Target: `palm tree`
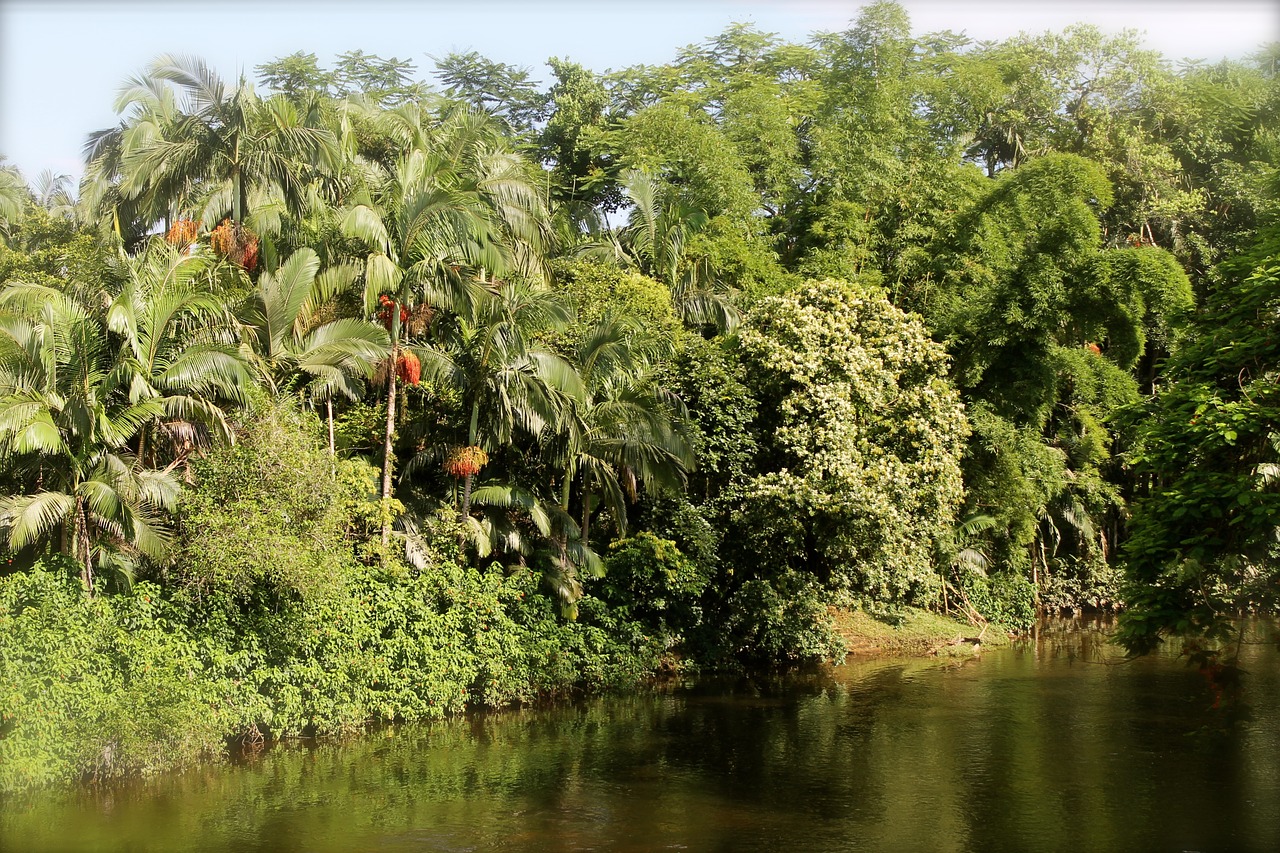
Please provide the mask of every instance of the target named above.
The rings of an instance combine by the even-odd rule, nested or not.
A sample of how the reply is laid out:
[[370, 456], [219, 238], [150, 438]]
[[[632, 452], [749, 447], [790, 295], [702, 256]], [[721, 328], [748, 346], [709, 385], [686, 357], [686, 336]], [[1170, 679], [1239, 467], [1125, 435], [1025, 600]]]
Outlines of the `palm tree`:
[[[584, 400], [585, 387], [573, 366], [536, 339], [537, 334], [562, 330], [572, 318], [561, 294], [522, 283], [507, 283], [498, 288], [496, 295], [480, 304], [470, 317], [457, 317], [451, 324], [442, 324], [443, 346], [451, 353], [456, 370], [454, 377], [468, 416], [467, 445], [488, 452], [512, 443], [518, 431], [535, 438], [559, 421], [569, 402]], [[472, 465], [466, 469], [460, 517], [465, 520], [470, 511], [470, 495], [475, 472]]]
[[220, 293], [230, 288], [224, 277], [233, 271], [230, 265], [213, 263], [207, 256], [186, 257], [182, 251], [159, 239], [152, 239], [143, 255], [117, 262], [123, 282], [117, 295], [101, 294], [97, 298], [109, 301], [105, 320], [110, 331], [122, 338], [121, 366], [130, 372], [130, 399], [159, 399], [165, 414], [139, 432], [138, 458], [155, 463], [154, 430], [170, 439], [176, 460], [183, 460], [191, 450], [214, 440], [232, 441], [232, 433], [219, 402], [244, 403], [243, 389], [254, 382], [237, 347], [238, 326]]
[[45, 169], [38, 175], [34, 188], [34, 195], [36, 203], [57, 217], [74, 220], [76, 213], [76, 203], [71, 191], [71, 179], [69, 175], [58, 173]]
[[[362, 241], [371, 249], [364, 266], [366, 311], [373, 312], [379, 296], [389, 296], [396, 309], [412, 310], [420, 303], [468, 316], [489, 298], [489, 278], [512, 273], [534, 278], [540, 275], [540, 252], [545, 220], [541, 199], [522, 160], [502, 147], [501, 139], [488, 123], [464, 113], [452, 114], [435, 126], [428, 126], [411, 107], [391, 112], [385, 125], [394, 138], [403, 138], [415, 145], [388, 169], [374, 165], [368, 172], [368, 190], [356, 196], [343, 214], [342, 234]], [[389, 370], [387, 384], [388, 411], [384, 448], [382, 499], [389, 502], [391, 493], [396, 395], [396, 370]], [[390, 364], [400, 359], [403, 330], [399, 310], [390, 310]], [[437, 350], [422, 351], [445, 372], [449, 367]], [[383, 544], [390, 536], [390, 522], [383, 523]]]
[[90, 133], [83, 148], [86, 167], [80, 186], [80, 201], [82, 216], [93, 224], [104, 237], [112, 235], [126, 246], [134, 246], [143, 241], [153, 224], [170, 217], [171, 210], [167, 200], [125, 195], [121, 190], [126, 152], [135, 150], [160, 137], [164, 129], [176, 120], [180, 113], [175, 91], [163, 80], [142, 77], [130, 80], [117, 104], [117, 111], [128, 110], [128, 114], [114, 127]]
[[172, 507], [178, 485], [170, 470], [156, 471], [144, 467], [128, 447], [143, 428], [166, 414], [159, 397], [131, 395], [133, 374], [111, 339], [103, 314], [50, 287], [11, 283], [0, 298], [0, 460], [31, 487], [26, 493], [0, 498], [0, 525], [13, 551], [57, 537], [57, 548], [79, 561], [85, 590], [94, 590], [94, 569], [113, 562], [112, 554], [160, 559], [170, 538], [161, 514]]
[[323, 322], [325, 306], [355, 283], [360, 271], [355, 265], [334, 265], [321, 272], [317, 252], [305, 247], [295, 252], [274, 271], [264, 271], [240, 312], [253, 356], [266, 383], [277, 392], [301, 379], [311, 400], [326, 402], [330, 437], [330, 454], [334, 454], [333, 439], [332, 400], [336, 394], [356, 401], [363, 391], [363, 381], [387, 355], [390, 340], [386, 330], [366, 320], [340, 317]]
[[30, 193], [18, 169], [3, 164], [0, 157], [0, 235], [8, 241], [11, 225], [20, 219], [25, 208], [30, 201]]
[[249, 334], [249, 341], [265, 381], [277, 392], [301, 376], [305, 378], [307, 391], [313, 399], [328, 399], [335, 393], [352, 400], [360, 398], [363, 388], [358, 381], [368, 376], [385, 356], [390, 342], [386, 330], [366, 320], [340, 317], [323, 322], [325, 305], [355, 285], [360, 270], [354, 265], [334, 265], [321, 272], [319, 257], [313, 249], [303, 248], [295, 252], [274, 271], [264, 271], [239, 314]]
[[660, 181], [640, 170], [630, 170], [623, 175], [623, 185], [633, 205], [628, 222], [619, 235], [621, 249], [642, 272], [666, 284], [670, 290], [675, 311], [689, 325], [698, 329], [709, 324], [722, 332], [730, 332], [740, 323], [740, 315], [705, 260], [694, 261], [686, 256], [687, 241], [709, 224], [707, 214], [664, 192]]
[[[198, 58], [165, 55], [156, 59], [143, 76], [129, 81], [116, 104], [119, 111], [136, 106], [144, 116], [162, 119], [139, 124], [139, 132], [124, 135], [119, 163], [120, 188], [124, 198], [150, 198], [150, 209], [171, 213], [199, 208], [205, 225], [212, 225], [228, 215], [235, 223], [246, 223], [252, 199], [277, 195], [294, 208], [300, 206], [309, 168], [330, 166], [336, 155], [334, 134], [310, 111], [302, 111], [284, 95], [262, 100], [243, 79], [231, 89]], [[166, 102], [157, 96], [167, 83], [177, 87], [189, 111], [167, 114], [154, 108]]]
[[635, 502], [639, 484], [651, 489], [680, 492], [686, 484], [686, 472], [695, 464], [692, 446], [684, 429], [686, 414], [680, 399], [654, 382], [650, 369], [651, 349], [630, 322], [607, 315], [579, 346], [575, 361], [588, 393], [569, 407], [551, 451], [563, 465], [560, 508], [569, 511], [572, 484], [581, 476], [581, 536], [588, 537], [593, 496], [597, 488], [615, 520], [619, 536], [626, 536], [626, 499]]

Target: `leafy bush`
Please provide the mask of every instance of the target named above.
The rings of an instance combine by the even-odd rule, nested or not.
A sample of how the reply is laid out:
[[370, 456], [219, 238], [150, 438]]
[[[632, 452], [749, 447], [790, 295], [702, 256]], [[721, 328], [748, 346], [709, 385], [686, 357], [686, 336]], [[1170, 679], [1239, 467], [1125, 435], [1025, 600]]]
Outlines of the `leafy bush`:
[[743, 583], [725, 602], [723, 623], [719, 627], [721, 656], [759, 664], [774, 665], [780, 663], [834, 659], [842, 660], [845, 653], [843, 642], [835, 630], [822, 588], [811, 578], [792, 571], [772, 579], [754, 578]]
[[834, 591], [926, 606], [937, 600], [939, 577], [933, 566], [934, 543], [951, 529], [963, 492], [958, 458], [968, 429], [958, 395], [946, 377], [946, 356], [919, 321], [894, 307], [880, 288], [865, 284], [827, 281], [810, 283], [787, 297], [761, 301], [741, 336], [742, 359], [760, 407], [755, 426], [764, 440], [756, 477], [737, 490], [725, 539], [730, 564], [741, 571], [753, 566], [761, 554], [782, 561], [788, 571], [808, 572]]
[[260, 401], [243, 417], [236, 445], [217, 449], [192, 465], [196, 487], [186, 490], [179, 508], [183, 542], [176, 560], [176, 572], [185, 584], [249, 599], [259, 595], [271, 600], [327, 593], [342, 583], [342, 566], [353, 550], [345, 538], [353, 520], [349, 516], [352, 503], [364, 497], [363, 490], [348, 470], [343, 478], [334, 477], [334, 464], [319, 442], [320, 421], [287, 401]]
[[961, 588], [971, 604], [983, 617], [1008, 629], [1019, 631], [1029, 629], [1034, 623], [1037, 617], [1034, 586], [1028, 578], [1016, 572], [997, 572], [985, 577], [971, 572], [965, 572], [961, 577]]
[[0, 791], [91, 776], [97, 779], [157, 770], [206, 754], [219, 754], [235, 718], [240, 692], [234, 684], [205, 672], [197, 638], [183, 625], [181, 616], [152, 583], [141, 582], [125, 595], [89, 598], [82, 593], [76, 565], [63, 557], [38, 563], [31, 571], [0, 578]]
[[472, 706], [497, 707], [576, 690], [603, 690], [632, 685], [654, 669], [661, 646], [632, 623], [616, 618], [602, 607], [588, 606], [576, 624], [559, 621], [552, 600], [538, 592], [538, 576], [526, 569], [509, 576], [497, 567], [484, 571], [438, 560], [430, 571], [421, 574], [355, 565], [344, 593], [310, 600], [280, 613], [245, 614], [230, 606], [204, 622], [216, 655], [207, 664], [227, 678], [243, 678], [255, 688], [258, 699], [239, 723], [275, 737], [350, 732], [371, 722], [433, 719]]
[[1089, 608], [1105, 610], [1117, 608], [1119, 603], [1119, 572], [1097, 552], [1087, 558], [1067, 557], [1054, 562], [1053, 570], [1045, 575], [1040, 603], [1049, 612], [1067, 609]]
[[674, 542], [644, 531], [630, 538], [613, 542], [607, 560], [607, 573], [601, 584], [604, 599], [612, 604], [619, 615], [634, 617], [657, 632], [668, 634], [668, 640], [673, 645], [691, 628], [699, 624], [702, 616], [701, 597], [711, 578], [710, 571], [684, 555]]
[[170, 602], [152, 583], [140, 582], [129, 596], [84, 597], [70, 564], [0, 578], [0, 791], [85, 777], [102, 778], [156, 770], [223, 751], [227, 740], [250, 734], [278, 737], [348, 733], [374, 722], [433, 719], [471, 707], [496, 707], [579, 690], [596, 692], [633, 686], [657, 669], [664, 642], [638, 622], [622, 618], [597, 599], [584, 597], [577, 623], [559, 620], [553, 600], [537, 592], [540, 578], [526, 569], [509, 576], [497, 567], [484, 571], [443, 562], [429, 573], [388, 572], [354, 563], [347, 587], [333, 595], [315, 596], [280, 611], [246, 609], [238, 598], [205, 595], [198, 602], [187, 589]]
[[576, 320], [565, 334], [564, 343], [568, 350], [576, 349], [609, 312], [634, 319], [637, 326], [650, 335], [671, 343], [681, 336], [682, 326], [673, 308], [670, 291], [662, 283], [641, 274], [624, 270], [615, 265], [582, 260], [572, 261], [562, 260], [554, 263], [553, 270], [557, 288], [569, 295], [575, 309]]

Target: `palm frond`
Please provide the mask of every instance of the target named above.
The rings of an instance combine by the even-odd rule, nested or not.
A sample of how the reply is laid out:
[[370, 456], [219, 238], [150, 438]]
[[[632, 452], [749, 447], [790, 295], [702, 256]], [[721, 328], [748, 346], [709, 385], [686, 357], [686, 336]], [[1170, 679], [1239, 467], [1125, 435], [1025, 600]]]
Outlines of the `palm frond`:
[[31, 495], [11, 496], [0, 498], [0, 529], [7, 530], [8, 547], [15, 551], [39, 541], [49, 535], [55, 525], [65, 522], [75, 510], [75, 498], [62, 492], [44, 491]]

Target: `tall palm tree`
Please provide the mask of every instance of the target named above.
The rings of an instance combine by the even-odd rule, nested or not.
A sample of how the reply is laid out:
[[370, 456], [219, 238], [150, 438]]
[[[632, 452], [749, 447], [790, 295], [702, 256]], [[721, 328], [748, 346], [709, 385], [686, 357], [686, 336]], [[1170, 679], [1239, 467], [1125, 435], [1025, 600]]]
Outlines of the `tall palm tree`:
[[20, 219], [25, 208], [30, 201], [30, 193], [19, 171], [15, 168], [4, 164], [0, 158], [0, 235], [8, 241], [11, 225]]
[[[692, 448], [683, 430], [684, 408], [678, 399], [653, 383], [649, 368], [650, 352], [637, 328], [609, 315], [588, 335], [564, 370], [577, 379], [572, 389], [560, 390], [552, 399], [556, 404], [555, 421], [538, 424], [543, 459], [552, 469], [542, 482], [560, 480], [556, 496], [539, 496], [537, 487], [488, 482], [474, 491], [475, 503], [503, 511], [485, 516], [476, 527], [482, 544], [498, 542], [541, 566], [545, 582], [558, 596], [563, 614], [572, 619], [582, 593], [581, 576], [602, 576], [605, 566], [589, 542], [591, 514], [597, 491], [610, 511], [620, 536], [626, 534], [626, 500], [635, 500], [638, 487], [682, 491], [686, 472], [693, 464]], [[529, 542], [509, 520], [511, 510], [523, 511], [541, 538]], [[570, 515], [574, 484], [580, 488], [581, 523]]]
[[589, 535], [593, 496], [597, 489], [610, 511], [620, 536], [626, 536], [626, 500], [635, 501], [640, 484], [652, 490], [683, 492], [687, 472], [694, 464], [693, 448], [684, 427], [687, 416], [681, 399], [654, 382], [650, 368], [652, 352], [629, 322], [607, 315], [581, 343], [574, 361], [588, 393], [569, 406], [552, 446], [563, 467], [560, 508], [569, 511], [572, 484], [581, 478], [581, 534], [584, 539]]
[[[127, 198], [149, 197], [153, 211], [163, 206], [173, 212], [199, 209], [207, 226], [229, 215], [234, 222], [244, 223], [249, 215], [251, 197], [277, 194], [292, 206], [300, 205], [309, 168], [330, 166], [336, 154], [334, 133], [313, 112], [301, 110], [284, 95], [262, 100], [244, 79], [230, 89], [201, 59], [165, 55], [157, 58], [143, 75], [128, 82], [116, 104], [119, 111], [141, 104], [144, 116], [159, 116], [163, 120], [138, 126], [146, 131], [126, 135], [122, 140], [119, 175], [121, 193]], [[185, 101], [177, 115], [159, 113], [153, 108], [166, 84], [172, 84]]]
[[[489, 451], [511, 444], [518, 431], [535, 438], [559, 422], [568, 404], [584, 400], [585, 388], [574, 366], [537, 340], [537, 335], [564, 329], [572, 317], [561, 294], [518, 282], [504, 284], [469, 316], [461, 316], [442, 326], [442, 344], [451, 354], [456, 370], [454, 377], [468, 416], [467, 445]], [[474, 470], [465, 474], [460, 518], [468, 517]]]
[[110, 338], [103, 313], [49, 287], [11, 283], [0, 297], [0, 460], [29, 486], [26, 493], [0, 497], [0, 526], [12, 551], [57, 538], [56, 547], [79, 561], [85, 590], [93, 592], [95, 569], [111, 562], [113, 553], [160, 559], [170, 538], [162, 516], [177, 496], [177, 483], [169, 470], [156, 471], [142, 466], [129, 445], [146, 425], [165, 416], [164, 404], [158, 397], [131, 395], [133, 373]]
[[240, 312], [255, 359], [266, 382], [277, 391], [302, 378], [312, 399], [326, 400], [335, 394], [357, 400], [363, 391], [362, 382], [385, 356], [390, 342], [386, 330], [368, 320], [341, 317], [324, 321], [323, 307], [338, 295], [354, 286], [360, 269], [353, 265], [335, 265], [321, 272], [319, 257], [313, 249], [303, 248], [295, 252], [274, 271], [264, 271]]
[[76, 213], [76, 202], [71, 190], [71, 179], [69, 175], [58, 173], [46, 168], [38, 175], [33, 190], [36, 203], [57, 217], [74, 220]]
[[[389, 295], [397, 308], [408, 310], [422, 303], [462, 316], [472, 315], [490, 296], [488, 285], [493, 278], [513, 274], [534, 278], [540, 275], [540, 251], [546, 219], [541, 200], [524, 161], [504, 148], [500, 136], [482, 119], [463, 113], [452, 114], [432, 126], [410, 108], [395, 111], [388, 120], [389, 133], [398, 134], [414, 145], [389, 168], [373, 164], [367, 179], [368, 190], [356, 196], [343, 215], [341, 226], [344, 235], [362, 241], [370, 250], [364, 264], [366, 312], [374, 311], [379, 295]], [[390, 369], [387, 382], [388, 406], [381, 495], [385, 503], [391, 496], [397, 372]], [[390, 362], [395, 365], [401, 354], [403, 329], [398, 309], [390, 312]], [[384, 544], [390, 536], [390, 521], [383, 525]]]
[[83, 147], [86, 166], [79, 189], [81, 215], [105, 237], [113, 236], [125, 246], [139, 245], [156, 222], [169, 218], [172, 213], [168, 200], [135, 195], [127, 196], [121, 189], [125, 166], [124, 155], [162, 136], [162, 131], [178, 118], [180, 111], [175, 90], [163, 80], [140, 77], [129, 80], [116, 106], [118, 111], [127, 113], [116, 126], [90, 133]]
[[230, 264], [219, 264], [204, 256], [189, 257], [163, 240], [153, 239], [141, 255], [117, 262], [122, 282], [118, 293], [98, 296], [109, 301], [105, 320], [110, 331], [121, 338], [121, 367], [131, 373], [129, 392], [131, 400], [159, 399], [165, 414], [140, 432], [138, 455], [143, 461], [156, 459], [155, 439], [167, 436], [177, 457], [184, 457], [190, 450], [214, 440], [230, 441], [233, 436], [220, 403], [243, 403], [243, 390], [254, 381], [237, 346], [238, 325], [221, 294], [233, 286], [225, 278], [234, 273]]

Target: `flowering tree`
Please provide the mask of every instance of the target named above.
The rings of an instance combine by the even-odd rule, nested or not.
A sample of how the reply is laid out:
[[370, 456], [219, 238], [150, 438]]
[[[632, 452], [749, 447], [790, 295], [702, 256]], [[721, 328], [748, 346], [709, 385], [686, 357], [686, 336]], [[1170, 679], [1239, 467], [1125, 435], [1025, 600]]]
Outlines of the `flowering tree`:
[[771, 568], [808, 573], [836, 590], [897, 602], [928, 603], [938, 592], [939, 578], [933, 567], [934, 544], [952, 528], [963, 491], [958, 460], [968, 428], [958, 394], [946, 376], [946, 357], [919, 320], [894, 308], [880, 289], [854, 282], [811, 282], [789, 296], [766, 299], [751, 313], [740, 345], [761, 405], [758, 423], [763, 438], [760, 474], [740, 490], [726, 543], [740, 543], [739, 565], [750, 555], [768, 555], [784, 564]]

